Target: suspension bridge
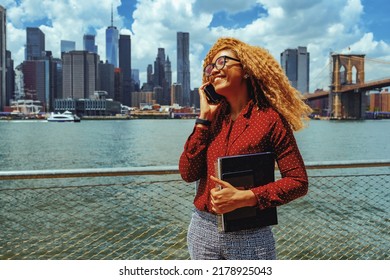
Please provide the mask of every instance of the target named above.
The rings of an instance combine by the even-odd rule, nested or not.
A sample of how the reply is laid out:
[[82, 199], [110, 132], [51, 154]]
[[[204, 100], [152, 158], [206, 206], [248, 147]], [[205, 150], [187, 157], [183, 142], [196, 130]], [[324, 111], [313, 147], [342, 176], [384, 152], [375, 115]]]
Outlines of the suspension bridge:
[[[331, 58], [327, 66], [330, 70], [329, 76], [330, 82], [329, 91], [322, 90], [318, 90], [314, 93], [307, 93], [304, 96], [311, 107], [318, 111], [319, 110], [326, 111], [327, 116], [334, 119], [364, 119], [366, 110], [369, 105], [367, 95], [369, 91], [375, 90], [380, 92], [384, 88], [390, 86], [390, 71], [387, 72], [387, 66], [390, 66], [390, 61], [386, 61], [367, 57], [363, 54], [331, 54]], [[383, 74], [383, 69], [385, 69], [385, 77], [377, 79], [373, 79], [366, 81], [366, 69], [369, 67], [371, 71], [378, 69], [376, 72]]]

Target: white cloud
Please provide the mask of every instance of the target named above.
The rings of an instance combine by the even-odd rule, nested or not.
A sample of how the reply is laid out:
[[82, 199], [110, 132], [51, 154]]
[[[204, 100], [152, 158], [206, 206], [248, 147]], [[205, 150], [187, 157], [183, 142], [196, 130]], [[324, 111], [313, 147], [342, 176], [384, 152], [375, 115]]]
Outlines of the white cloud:
[[[7, 31], [8, 39], [7, 46], [12, 52], [16, 65], [24, 59], [25, 26], [39, 26], [46, 36], [46, 49], [52, 51], [55, 56], [59, 57], [60, 39], [76, 41], [77, 48], [81, 50], [83, 35], [93, 29], [96, 33], [96, 41], [101, 59], [105, 60], [105, 31], [110, 22], [112, 2], [114, 10], [114, 25], [118, 27], [121, 34], [132, 34], [132, 67], [141, 70], [141, 80], [145, 81], [145, 72], [148, 64], [153, 64], [157, 54], [157, 48], [163, 47], [172, 62], [173, 81], [176, 77], [176, 32], [181, 31], [190, 33], [191, 88], [200, 86], [202, 71], [202, 60], [209, 47], [221, 36], [234, 36], [249, 43], [266, 47], [278, 61], [283, 49], [307, 45], [311, 60], [311, 89], [328, 86], [328, 71], [325, 71], [329, 61], [329, 52], [344, 52], [350, 47], [353, 51], [384, 59], [389, 52], [389, 44], [383, 41], [375, 40], [373, 34], [365, 30], [361, 19], [364, 11], [361, 0], [304, 0], [300, 1], [282, 0], [247, 0], [243, 1], [207, 0], [138, 0], [133, 15], [133, 26], [124, 26], [125, 19], [118, 15], [117, 9], [121, 4], [121, 0], [92, 0], [88, 1], [66, 0], [28, 0], [18, 1], [4, 0], [7, 8]], [[213, 15], [219, 12], [224, 12], [232, 15], [252, 9], [258, 4], [266, 11], [244, 26], [238, 22], [233, 28], [224, 26], [223, 22], [217, 26], [218, 21], [213, 20]], [[209, 26], [213, 21], [213, 27]]]
[[350, 52], [353, 53], [366, 54], [365, 67], [365, 77], [366, 81], [373, 80], [383, 79], [389, 77], [390, 69], [390, 46], [382, 41], [375, 41], [374, 38], [373, 33], [365, 33], [361, 39], [350, 46]]
[[[192, 81], [200, 79], [199, 67], [193, 66], [199, 64], [200, 54], [203, 50], [201, 44], [207, 40], [207, 27], [211, 21], [212, 17], [203, 13], [194, 14], [190, 1], [184, 0], [171, 1], [165, 0], [149, 1], [151, 0], [140, 0], [137, 5], [137, 9], [133, 13], [134, 22], [131, 28], [134, 34], [132, 37], [132, 53], [134, 64], [132, 67], [140, 69], [141, 73], [146, 71], [147, 64], [153, 64], [157, 54], [157, 48], [161, 47], [165, 49], [165, 54], [168, 55], [172, 64], [173, 80], [176, 81], [176, 35], [178, 31], [190, 33], [191, 56], [190, 59]], [[145, 74], [140, 78], [145, 82]], [[205, 39], [199, 40], [200, 36]], [[192, 83], [192, 87], [197, 86]]]
[[225, 11], [229, 13], [236, 13], [250, 9], [255, 5], [257, 1], [255, 0], [228, 1], [224, 0], [199, 0], [195, 1], [191, 1], [193, 4], [193, 9], [195, 13], [212, 13], [220, 11]]

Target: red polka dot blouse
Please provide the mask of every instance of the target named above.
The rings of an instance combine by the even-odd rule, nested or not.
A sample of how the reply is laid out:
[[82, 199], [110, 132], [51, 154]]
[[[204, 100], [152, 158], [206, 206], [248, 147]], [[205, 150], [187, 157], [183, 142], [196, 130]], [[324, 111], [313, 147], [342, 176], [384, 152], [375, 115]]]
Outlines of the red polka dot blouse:
[[282, 178], [264, 186], [256, 186], [252, 189], [258, 201], [258, 207], [262, 209], [272, 206], [279, 206], [306, 194], [308, 190], [308, 179], [303, 160], [296, 143], [292, 130], [286, 120], [272, 108], [259, 109], [251, 100], [234, 122], [230, 119], [228, 103], [223, 102], [218, 110], [217, 117], [209, 127], [203, 126], [196, 126], [186, 142], [179, 163], [179, 170], [182, 177], [186, 182], [193, 182], [199, 180], [194, 205], [198, 210], [210, 212], [211, 206], [210, 190], [215, 187], [215, 183], [209, 179], [210, 175], [216, 175], [215, 164], [218, 157], [230, 155], [236, 155], [260, 152], [274, 152]]

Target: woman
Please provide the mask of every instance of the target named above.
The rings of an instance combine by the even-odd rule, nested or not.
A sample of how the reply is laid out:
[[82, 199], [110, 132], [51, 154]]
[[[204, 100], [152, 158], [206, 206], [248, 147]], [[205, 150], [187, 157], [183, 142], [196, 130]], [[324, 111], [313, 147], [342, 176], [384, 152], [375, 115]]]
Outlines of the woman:
[[[189, 228], [187, 240], [191, 259], [276, 259], [275, 243], [270, 226], [232, 232], [218, 232], [217, 216], [245, 206], [255, 206], [261, 209], [282, 205], [306, 194], [308, 189], [308, 180], [305, 168], [292, 131], [303, 128], [302, 117], [307, 116], [311, 110], [302, 100], [299, 93], [292, 87], [277, 61], [265, 50], [259, 47], [252, 46], [233, 38], [220, 38], [211, 49], [204, 60], [203, 85], [199, 88], [200, 100], [200, 114], [193, 131], [186, 142], [179, 163], [179, 168], [182, 178], [187, 182], [199, 181], [194, 202], [195, 208]], [[226, 182], [215, 178], [215, 162], [220, 156], [247, 154], [257, 152], [274, 152], [282, 178], [274, 182], [261, 186], [255, 186], [248, 190], [239, 190]], [[224, 97], [216, 106], [209, 103], [205, 93], [205, 86], [212, 84], [216, 92]]]

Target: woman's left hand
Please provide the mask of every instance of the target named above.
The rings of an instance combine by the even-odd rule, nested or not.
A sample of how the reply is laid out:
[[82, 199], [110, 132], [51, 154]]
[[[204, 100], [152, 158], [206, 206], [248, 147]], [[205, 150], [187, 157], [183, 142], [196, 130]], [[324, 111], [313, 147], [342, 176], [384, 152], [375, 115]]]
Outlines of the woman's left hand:
[[210, 179], [216, 183], [216, 187], [212, 189], [210, 193], [211, 199], [212, 211], [218, 214], [222, 214], [230, 212], [238, 208], [249, 206], [256, 206], [257, 202], [256, 198], [253, 192], [249, 190], [240, 190], [236, 188], [229, 183], [225, 181], [219, 179], [213, 176], [210, 176]]

